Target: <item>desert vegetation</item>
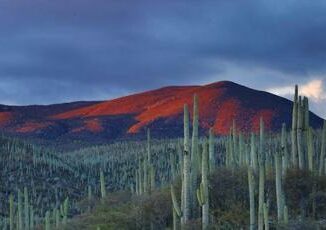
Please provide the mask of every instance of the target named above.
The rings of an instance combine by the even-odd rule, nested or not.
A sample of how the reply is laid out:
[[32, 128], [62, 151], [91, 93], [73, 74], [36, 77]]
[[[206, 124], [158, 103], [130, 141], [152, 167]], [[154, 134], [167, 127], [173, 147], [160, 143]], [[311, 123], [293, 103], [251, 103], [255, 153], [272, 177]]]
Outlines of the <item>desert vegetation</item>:
[[195, 95], [191, 114], [188, 105], [184, 105], [184, 137], [177, 139], [153, 139], [148, 128], [146, 141], [120, 141], [112, 144], [78, 149], [72, 152], [60, 153], [4, 136], [0, 137], [1, 188], [0, 186], [1, 229], [19, 230], [46, 229], [191, 229], [316, 229], [325, 227], [326, 203], [326, 121], [321, 129], [311, 129], [309, 122], [309, 107], [308, 98], [299, 96], [296, 85], [292, 116], [292, 126], [288, 127], [284, 124], [279, 132], [269, 132], [265, 127], [263, 118], [261, 116], [258, 133], [244, 133], [238, 129], [235, 120], [227, 136], [214, 136], [214, 129], [210, 129], [206, 136], [199, 136], [199, 114], [200, 98]]

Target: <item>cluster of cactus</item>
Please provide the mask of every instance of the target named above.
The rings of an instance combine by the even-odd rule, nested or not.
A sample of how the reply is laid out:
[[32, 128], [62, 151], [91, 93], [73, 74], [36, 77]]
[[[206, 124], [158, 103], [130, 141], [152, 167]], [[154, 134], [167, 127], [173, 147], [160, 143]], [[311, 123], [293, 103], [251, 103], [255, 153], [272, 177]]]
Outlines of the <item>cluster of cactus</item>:
[[[190, 152], [189, 117], [188, 105], [184, 105], [184, 139], [183, 154], [180, 154], [179, 159], [179, 172], [181, 179], [181, 203], [179, 203], [175, 191], [173, 184], [171, 184], [171, 197], [173, 205], [173, 229], [178, 229], [177, 223], [179, 223], [183, 226], [189, 224], [192, 219], [196, 219], [199, 215], [196, 211], [199, 206], [203, 207], [201, 216], [203, 229], [207, 229], [209, 224], [209, 210], [208, 173], [213, 172], [215, 168], [214, 139], [212, 128], [209, 132], [209, 140], [204, 140], [202, 145], [201, 152], [199, 146], [199, 139], [198, 135], [199, 123], [198, 96], [194, 94], [193, 111], [192, 140]], [[171, 171], [173, 175], [175, 174], [176, 162], [173, 156], [171, 156]], [[197, 178], [197, 174], [201, 174], [201, 182], [198, 187]], [[176, 220], [178, 215], [180, 221]]]
[[16, 139], [8, 138], [2, 136], [0, 139], [0, 160], [2, 180], [2, 185], [0, 189], [0, 200], [2, 204], [1, 210], [3, 215], [0, 219], [0, 225], [1, 229], [33, 229], [37, 225], [44, 222], [45, 213], [50, 210], [54, 210], [60, 202], [64, 200], [69, 194], [75, 202], [80, 199], [84, 195], [76, 193], [78, 190], [73, 187], [66, 186], [74, 183], [77, 173], [69, 163], [65, 162], [53, 152], [23, 142]]
[[147, 194], [155, 189], [155, 169], [153, 163], [152, 165], [151, 146], [151, 142], [150, 129], [147, 129], [147, 151], [143, 158], [139, 156], [138, 162], [139, 160], [138, 168], [135, 172], [136, 177], [135, 178], [135, 190], [133, 184], [131, 187], [131, 191], [133, 192], [135, 191], [137, 195]]
[[[250, 215], [250, 229], [254, 230], [255, 229], [269, 229], [269, 212], [270, 200], [267, 199], [266, 194], [265, 186], [266, 169], [267, 171], [266, 164], [266, 153], [263, 120], [261, 119], [260, 123], [259, 146], [258, 157], [255, 150], [255, 143], [253, 133], [251, 136], [251, 155], [250, 163], [251, 164], [247, 165], [248, 169], [248, 181], [249, 193]], [[287, 223], [288, 221], [288, 214], [287, 207], [285, 204], [285, 196], [284, 191], [282, 187], [282, 178], [284, 175], [282, 168], [283, 164], [282, 165], [282, 160], [286, 159], [281, 155], [284, 154], [285, 148], [283, 145], [282, 148], [278, 148], [274, 155], [275, 180], [276, 194], [276, 201], [278, 222]], [[282, 133], [282, 139], [281, 143], [285, 144], [285, 129], [283, 124]], [[256, 208], [255, 195], [258, 189], [258, 213]]]
[[[292, 134], [291, 138], [292, 150], [292, 163], [294, 167], [297, 167], [302, 170], [308, 167], [308, 165], [305, 165], [306, 160], [312, 161], [312, 156], [308, 156], [308, 154], [312, 154], [312, 152], [308, 152], [309, 141], [308, 134], [310, 132], [309, 119], [309, 106], [307, 97], [302, 97], [298, 95], [298, 87], [296, 84], [295, 90], [293, 106], [292, 123]], [[309, 162], [309, 165], [312, 166], [312, 162]]]
[[[9, 196], [9, 224], [5, 223], [6, 224], [2, 227], [6, 230], [9, 225], [9, 230], [15, 230], [13, 229], [22, 230], [33, 230], [36, 225], [42, 222], [42, 218], [40, 218], [34, 215], [34, 210], [33, 206], [29, 202], [28, 190], [25, 186], [23, 194], [18, 188], [17, 197], [17, 203], [14, 202], [14, 197], [11, 193]], [[67, 224], [68, 208], [69, 208], [68, 203], [68, 197], [64, 202], [60, 207], [60, 209], [54, 208], [52, 213], [49, 210], [45, 212], [44, 223], [47, 230], [51, 230], [51, 221], [55, 227], [59, 227], [60, 224]], [[53, 215], [50, 217], [51, 214]]]

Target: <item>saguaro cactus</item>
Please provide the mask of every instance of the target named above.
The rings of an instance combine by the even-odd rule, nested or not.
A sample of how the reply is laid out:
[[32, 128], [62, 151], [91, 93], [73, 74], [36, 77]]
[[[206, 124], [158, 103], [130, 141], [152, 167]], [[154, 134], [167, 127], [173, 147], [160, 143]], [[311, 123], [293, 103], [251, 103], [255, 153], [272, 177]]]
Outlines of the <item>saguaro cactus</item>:
[[10, 194], [9, 199], [9, 222], [10, 230], [13, 230], [14, 228], [14, 203], [13, 196], [14, 195]]
[[20, 190], [18, 190], [18, 226], [19, 230], [23, 230], [23, 219], [22, 208], [23, 210], [22, 205], [22, 195]]
[[259, 151], [259, 198], [258, 217], [258, 230], [263, 230], [264, 226], [264, 210], [263, 210], [265, 195], [265, 161], [264, 142], [264, 125], [262, 117], [260, 120], [260, 132]]
[[47, 211], [45, 217], [45, 230], [50, 230], [51, 229], [50, 222], [50, 213], [51, 212]]
[[143, 180], [144, 184], [143, 186], [144, 190], [144, 193], [147, 193], [148, 191], [149, 180], [148, 179], [148, 160], [146, 159], [144, 159], [143, 164], [143, 173], [144, 179], [143, 177], [144, 182]]
[[265, 159], [264, 143], [265, 145], [264, 140], [264, 122], [262, 117], [260, 117], [260, 127], [259, 144], [259, 158], [264, 162], [266, 158]]
[[192, 185], [191, 192], [191, 211], [193, 216], [195, 217], [196, 215], [195, 211], [197, 206], [197, 201], [195, 198], [195, 194], [197, 187], [197, 178], [199, 165], [198, 156], [198, 152], [199, 148], [198, 143], [198, 132], [199, 126], [198, 121], [199, 117], [198, 104], [198, 97], [195, 93], [193, 100], [193, 116], [192, 135], [191, 156], [191, 181]]
[[308, 131], [307, 146], [308, 162], [308, 169], [312, 172], [314, 169], [313, 160], [314, 162], [314, 153], [313, 136], [313, 132], [311, 127], [308, 127]]
[[303, 109], [301, 96], [299, 96], [298, 109], [297, 127], [297, 147], [299, 159], [299, 167], [300, 169], [304, 169], [304, 160], [303, 143], [303, 116], [304, 112]]
[[214, 139], [213, 128], [210, 128], [209, 131], [209, 170], [211, 174], [215, 169], [216, 161], [215, 163], [214, 147]]
[[102, 170], [100, 170], [100, 185], [101, 193], [101, 197], [103, 200], [106, 196], [106, 192], [105, 183], [104, 174]]
[[295, 85], [295, 91], [293, 104], [292, 121], [292, 125], [291, 140], [292, 158], [292, 163], [295, 168], [298, 166], [298, 161], [297, 142], [297, 127], [298, 109], [298, 87], [299, 86]]
[[269, 230], [269, 201], [268, 201], [263, 204], [264, 216], [264, 222], [265, 230]]
[[33, 206], [30, 206], [30, 228], [31, 230], [34, 229], [34, 220], [35, 222], [34, 217], [34, 213]]
[[284, 205], [284, 223], [287, 224], [288, 224], [289, 218], [288, 213], [288, 209], [286, 205]]
[[326, 147], [326, 120], [324, 120], [324, 121], [321, 140], [321, 150], [319, 162], [319, 175], [322, 175], [323, 173], [323, 169], [326, 162], [324, 164], [325, 159]]
[[181, 208], [175, 194], [175, 190], [173, 185], [171, 183], [171, 196], [173, 207], [173, 230], [177, 230], [178, 229], [177, 225], [178, 227], [178, 220], [177, 215], [180, 219], [181, 218], [183, 214], [181, 210]]
[[147, 130], [147, 157], [149, 165], [151, 162], [152, 164], [151, 159], [151, 133], [149, 127]]
[[28, 230], [29, 228], [29, 204], [28, 195], [28, 191], [26, 187], [24, 187], [24, 210], [25, 226], [25, 230]]
[[277, 213], [278, 221], [281, 222], [283, 221], [284, 214], [283, 213], [284, 210], [283, 199], [282, 180], [281, 182], [282, 174], [282, 168], [281, 157], [279, 152], [276, 152], [274, 156], [275, 156], [275, 175], [276, 191], [277, 209]]
[[190, 163], [190, 157], [189, 148], [190, 150], [189, 143], [189, 114], [188, 107], [186, 104], [184, 107], [184, 162], [183, 171], [184, 169], [183, 176], [183, 197], [184, 201], [183, 206], [184, 206], [183, 215], [183, 219], [184, 223], [188, 223], [191, 217], [191, 190]]
[[67, 197], [64, 202], [63, 209], [64, 212], [63, 221], [65, 225], [67, 222], [68, 217], [69, 205], [69, 198]]
[[208, 159], [207, 148], [207, 144], [206, 141], [203, 145], [202, 158], [202, 175], [200, 187], [197, 191], [197, 196], [199, 203], [202, 207], [202, 226], [203, 230], [207, 230], [209, 223], [209, 205], [208, 186], [208, 180], [207, 176], [208, 172]]
[[288, 155], [287, 148], [286, 131], [286, 125], [284, 122], [282, 125], [281, 139], [281, 143], [282, 159], [282, 176], [284, 177], [288, 168]]
[[252, 166], [255, 173], [259, 172], [258, 171], [258, 164], [257, 155], [255, 141], [255, 135], [253, 132], [251, 135], [251, 143], [250, 145], [251, 149], [250, 154], [251, 152], [251, 166]]
[[259, 194], [258, 218], [258, 230], [263, 230], [264, 228], [264, 210], [263, 208], [265, 196], [265, 187], [264, 189], [265, 183], [265, 165], [263, 161], [260, 161], [259, 170]]
[[249, 194], [250, 212], [250, 230], [255, 230], [256, 228], [256, 223], [255, 206], [255, 179], [252, 167], [250, 165], [248, 168], [248, 176]]

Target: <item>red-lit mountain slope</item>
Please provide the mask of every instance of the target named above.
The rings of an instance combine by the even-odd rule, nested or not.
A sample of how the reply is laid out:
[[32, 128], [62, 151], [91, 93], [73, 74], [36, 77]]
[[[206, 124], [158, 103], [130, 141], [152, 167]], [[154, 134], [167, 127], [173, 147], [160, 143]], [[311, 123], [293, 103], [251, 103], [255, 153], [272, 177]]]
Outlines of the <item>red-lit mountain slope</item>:
[[[148, 126], [156, 137], [173, 137], [182, 135], [183, 117], [183, 104], [188, 103], [191, 112], [193, 95], [197, 94], [199, 98], [200, 131], [203, 135], [212, 126], [216, 134], [227, 134], [234, 119], [239, 130], [246, 131], [257, 131], [260, 117], [263, 117], [267, 129], [274, 131], [280, 130], [282, 122], [286, 122], [289, 128], [291, 121], [292, 104], [289, 100], [261, 91], [254, 90], [228, 81], [224, 81], [202, 86], [173, 86], [101, 102], [81, 102], [43, 106], [26, 106], [20, 107], [0, 106], [0, 127], [3, 131], [15, 134], [55, 140], [59, 138], [67, 140], [74, 139], [106, 141], [134, 136], [143, 133]], [[318, 128], [322, 123], [322, 119], [311, 113], [311, 125]]]

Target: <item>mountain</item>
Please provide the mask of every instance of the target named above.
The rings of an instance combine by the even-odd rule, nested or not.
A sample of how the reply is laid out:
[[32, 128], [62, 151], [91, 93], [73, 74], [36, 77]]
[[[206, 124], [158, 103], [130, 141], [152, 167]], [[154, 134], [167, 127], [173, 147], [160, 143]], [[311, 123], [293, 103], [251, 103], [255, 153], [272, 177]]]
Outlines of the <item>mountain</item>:
[[[292, 102], [284, 98], [269, 93], [248, 88], [229, 81], [223, 81], [201, 86], [175, 86], [167, 87], [106, 101], [82, 102], [37, 106], [12, 106], [0, 105], [0, 128], [4, 133], [43, 140], [70, 141], [102, 142], [135, 137], [142, 135], [147, 127], [151, 128], [154, 137], [175, 137], [183, 135], [183, 106], [186, 102], [192, 111], [193, 94], [197, 94], [199, 99], [200, 133], [207, 133], [208, 128], [213, 127], [216, 134], [227, 134], [234, 119], [239, 130], [246, 131], [258, 131], [260, 116], [264, 119], [266, 129], [273, 131], [280, 130], [282, 122], [286, 123], [287, 127], [291, 127]], [[320, 127], [323, 119], [310, 112], [310, 122], [312, 127]]]

